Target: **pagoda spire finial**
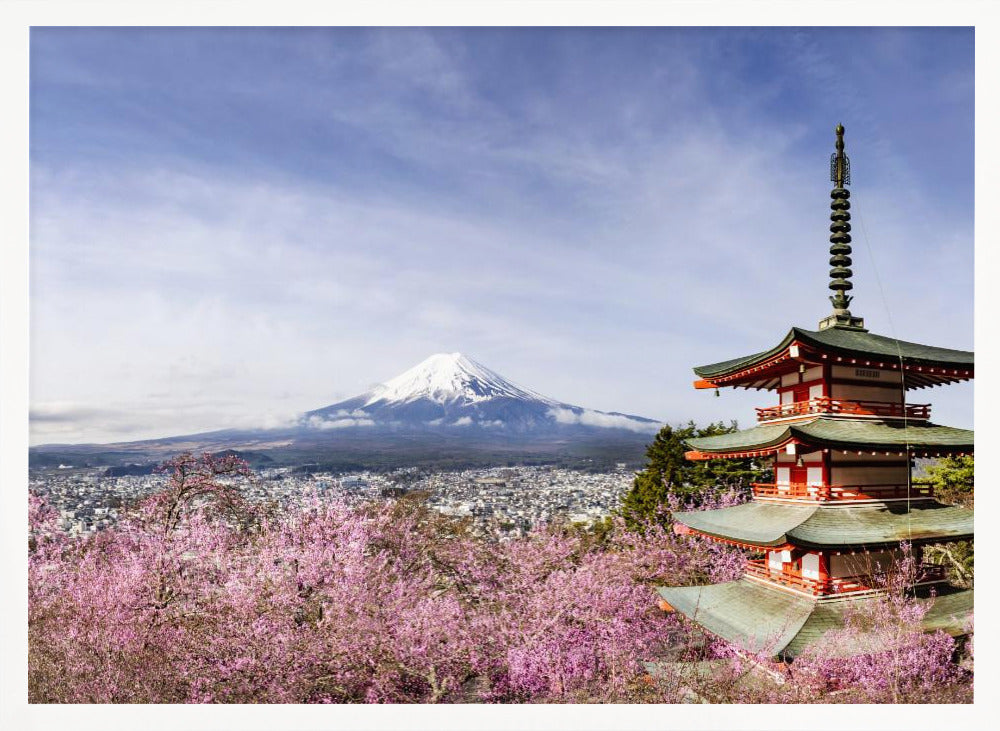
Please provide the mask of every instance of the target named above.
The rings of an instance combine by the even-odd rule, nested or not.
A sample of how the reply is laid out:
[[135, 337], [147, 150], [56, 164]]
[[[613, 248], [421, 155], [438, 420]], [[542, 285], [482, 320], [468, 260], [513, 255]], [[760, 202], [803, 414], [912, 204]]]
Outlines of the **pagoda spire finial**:
[[830, 298], [834, 312], [819, 323], [820, 330], [836, 327], [864, 330], [864, 319], [852, 316], [848, 308], [853, 298], [846, 293], [854, 287], [850, 279], [853, 273], [850, 267], [852, 263], [851, 257], [850, 192], [846, 187], [850, 182], [850, 161], [844, 150], [844, 125], [838, 124], [836, 128], [836, 152], [831, 155], [830, 168], [830, 177], [835, 186], [831, 192], [830, 278], [829, 288], [835, 293]]

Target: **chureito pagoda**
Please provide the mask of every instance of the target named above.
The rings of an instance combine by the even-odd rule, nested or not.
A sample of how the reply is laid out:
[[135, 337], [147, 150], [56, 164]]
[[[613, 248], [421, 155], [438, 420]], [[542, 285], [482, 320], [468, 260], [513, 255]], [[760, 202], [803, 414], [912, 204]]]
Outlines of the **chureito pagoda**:
[[906, 392], [973, 379], [974, 353], [912, 343], [869, 332], [851, 309], [850, 166], [844, 150], [844, 126], [837, 125], [835, 153], [831, 156], [830, 272], [833, 310], [813, 331], [794, 327], [773, 347], [757, 353], [695, 368], [697, 388], [737, 387], [777, 392], [777, 405], [757, 409], [757, 425], [751, 429], [688, 441], [688, 460], [758, 458], [770, 461], [775, 482], [754, 485], [752, 501], [723, 509], [676, 513], [675, 528], [748, 549], [759, 557], [749, 559], [742, 579], [716, 585], [659, 588], [662, 609], [681, 613], [714, 634], [745, 649], [791, 660], [831, 629], [840, 627], [849, 610], [877, 598], [884, 585], [879, 577], [900, 561], [904, 542], [910, 544], [919, 566], [909, 588], [919, 599], [934, 602], [922, 621], [925, 627], [960, 635], [973, 605], [973, 590], [957, 590], [947, 584], [941, 566], [919, 565], [924, 545], [973, 539], [973, 511], [938, 503], [927, 487], [912, 484], [913, 459], [973, 454], [973, 431], [930, 423], [930, 405], [906, 403]]

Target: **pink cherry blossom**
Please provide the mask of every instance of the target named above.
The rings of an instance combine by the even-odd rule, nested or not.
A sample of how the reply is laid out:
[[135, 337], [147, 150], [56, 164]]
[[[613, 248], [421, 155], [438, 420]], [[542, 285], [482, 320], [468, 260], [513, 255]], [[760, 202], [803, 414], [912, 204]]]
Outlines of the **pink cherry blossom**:
[[[57, 516], [35, 495], [29, 500], [29, 695], [32, 702], [106, 703], [501, 702], [679, 702], [694, 694], [730, 702], [816, 700], [849, 686], [863, 699], [909, 699], [929, 686], [968, 689], [971, 675], [951, 662], [952, 638], [915, 631], [916, 611], [901, 598], [874, 618], [894, 642], [847, 665], [817, 654], [780, 669], [789, 681], [769, 692], [739, 690], [748, 660], [733, 648], [703, 635], [697, 627], [657, 608], [656, 585], [728, 581], [740, 576], [745, 556], [731, 548], [655, 524], [631, 533], [619, 519], [603, 535], [560, 525], [541, 526], [522, 539], [477, 539], [463, 522], [438, 514], [412, 498], [353, 507], [316, 494], [304, 507], [281, 511], [244, 500], [240, 489], [253, 475], [239, 459], [183, 456], [169, 463], [168, 488], [139, 504], [115, 525], [90, 536], [73, 538], [59, 531]], [[699, 662], [722, 662], [710, 677], [693, 673]], [[645, 662], [660, 662], [664, 671], [651, 676]]]

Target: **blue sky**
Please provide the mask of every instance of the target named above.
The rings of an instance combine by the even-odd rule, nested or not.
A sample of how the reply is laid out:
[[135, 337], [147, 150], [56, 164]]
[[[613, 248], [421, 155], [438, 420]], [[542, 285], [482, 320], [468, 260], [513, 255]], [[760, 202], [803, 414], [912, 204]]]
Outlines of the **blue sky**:
[[[772, 394], [693, 391], [691, 368], [775, 345], [792, 324], [812, 328], [827, 312], [829, 161], [837, 122], [845, 123], [853, 173], [855, 301], [852, 308], [874, 332], [947, 347], [973, 349], [974, 39], [972, 29], [720, 29], [110, 29], [34, 28], [31, 37], [31, 442], [112, 441], [235, 426], [275, 425], [296, 414], [354, 395], [437, 352], [460, 351], [534, 391], [571, 403], [671, 421], [738, 418], [745, 425]], [[916, 391], [910, 401], [935, 403], [934, 421], [972, 427], [972, 386]]]

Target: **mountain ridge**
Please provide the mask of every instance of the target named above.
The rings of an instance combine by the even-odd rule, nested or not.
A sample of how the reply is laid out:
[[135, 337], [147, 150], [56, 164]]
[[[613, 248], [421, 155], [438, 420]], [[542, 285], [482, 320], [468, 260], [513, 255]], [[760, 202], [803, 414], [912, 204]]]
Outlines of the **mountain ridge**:
[[302, 427], [325, 429], [383, 426], [472, 427], [521, 431], [550, 430], [568, 426], [620, 429], [639, 432], [655, 433], [661, 423], [651, 419], [617, 412], [604, 412], [560, 402], [515, 384], [459, 352], [435, 354], [396, 377], [356, 397], [307, 412], [298, 420]]
[[662, 422], [619, 412], [604, 412], [560, 402], [520, 386], [461, 353], [436, 353], [417, 365], [355, 397], [303, 413], [289, 426], [265, 429], [226, 429], [140, 441], [82, 445], [39, 445], [29, 449], [29, 463], [39, 467], [92, 458], [108, 465], [130, 463], [137, 459], [159, 459], [184, 451], [217, 451], [227, 449], [254, 451], [285, 465], [311, 462], [383, 464], [498, 463], [566, 458], [587, 463], [588, 455], [600, 455], [602, 461], [636, 461]]

